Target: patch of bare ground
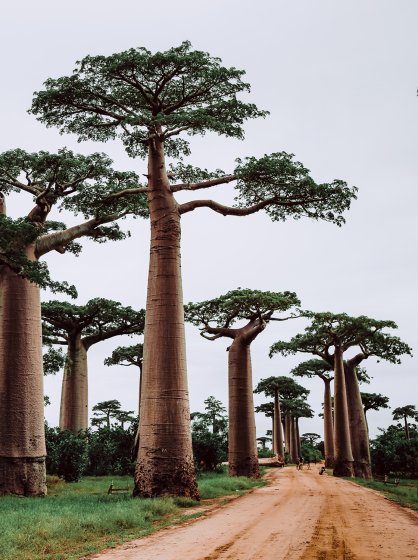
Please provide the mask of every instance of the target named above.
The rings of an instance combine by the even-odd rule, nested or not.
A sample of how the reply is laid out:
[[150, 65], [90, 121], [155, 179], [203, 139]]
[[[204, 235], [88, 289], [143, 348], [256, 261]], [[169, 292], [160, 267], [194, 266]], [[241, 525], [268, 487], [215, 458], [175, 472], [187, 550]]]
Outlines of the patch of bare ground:
[[[221, 507], [219, 503], [211, 504], [201, 517], [182, 525], [165, 528], [150, 536], [135, 540], [116, 548], [88, 557], [92, 560], [314, 560], [418, 560], [418, 514], [393, 504], [377, 493], [340, 479], [326, 476], [319, 476], [317, 469], [297, 471], [293, 468], [273, 469], [268, 473], [269, 485], [255, 490]], [[185, 510], [186, 515], [193, 512]]]

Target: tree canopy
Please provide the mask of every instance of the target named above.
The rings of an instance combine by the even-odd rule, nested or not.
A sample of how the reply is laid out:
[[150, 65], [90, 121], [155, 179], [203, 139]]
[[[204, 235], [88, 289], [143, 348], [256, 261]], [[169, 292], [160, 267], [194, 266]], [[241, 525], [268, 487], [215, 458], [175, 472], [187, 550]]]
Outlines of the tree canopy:
[[[268, 112], [257, 108], [254, 104], [244, 102], [239, 96], [249, 92], [250, 85], [242, 80], [245, 71], [222, 67], [220, 59], [212, 57], [206, 52], [192, 50], [189, 41], [163, 52], [152, 53], [144, 48], [131, 49], [108, 56], [88, 56], [79, 62], [70, 76], [46, 80], [44, 91], [35, 92], [31, 112], [48, 126], [57, 126], [61, 132], [75, 133], [80, 140], [105, 141], [119, 137], [130, 156], [147, 157], [149, 142], [155, 138], [164, 145], [165, 154], [178, 159], [190, 153], [189, 142], [180, 135], [203, 135], [210, 132], [240, 139], [244, 137], [243, 124], [247, 119], [266, 116]], [[178, 206], [181, 214], [203, 206], [225, 215], [245, 215], [265, 208], [272, 220], [283, 220], [290, 216], [297, 218], [304, 216], [328, 221], [341, 225], [344, 221], [342, 214], [356, 197], [356, 188], [347, 186], [344, 181], [336, 180], [330, 183], [316, 184], [302, 164], [293, 160], [293, 155], [281, 151], [257, 159], [253, 157], [238, 159], [233, 173], [225, 174], [221, 169], [213, 172], [180, 163], [172, 166], [170, 175], [182, 182], [171, 186], [172, 193], [183, 190], [192, 191], [236, 181], [236, 203], [234, 207], [228, 207], [211, 200], [190, 201]], [[136, 186], [114, 194], [115, 198], [140, 192], [147, 192], [147, 186]]]
[[305, 328], [305, 333], [297, 335], [287, 342], [280, 341], [272, 345], [270, 351], [270, 357], [277, 353], [284, 355], [294, 354], [300, 352], [313, 354], [319, 356], [333, 367], [333, 356], [329, 351], [338, 344], [345, 351], [352, 347], [357, 347], [358, 353], [349, 361], [356, 366], [362, 361], [372, 356], [394, 363], [400, 363], [400, 356], [404, 354], [411, 355], [411, 348], [397, 337], [383, 331], [388, 328], [396, 330], [397, 326], [393, 321], [372, 319], [365, 316], [351, 317], [344, 313], [340, 314], [307, 312], [306, 315], [311, 319], [311, 323]]
[[[63, 291], [75, 297], [75, 288], [52, 280], [45, 264], [28, 259], [26, 248], [33, 244], [36, 259], [53, 250], [63, 253], [68, 252], [78, 255], [83, 247], [75, 240], [84, 236], [98, 242], [122, 239], [130, 232], [123, 232], [116, 221], [129, 215], [146, 217], [148, 213], [143, 195], [137, 194], [128, 200], [116, 198], [108, 201], [107, 197], [129, 186], [138, 184], [138, 178], [135, 173], [112, 170], [112, 161], [103, 154], [97, 153], [87, 156], [75, 154], [70, 150], [63, 148], [55, 154], [44, 151], [36, 153], [29, 153], [21, 149], [11, 150], [0, 154], [0, 190], [5, 194], [12, 192], [25, 192], [33, 197], [35, 205], [26, 217], [13, 220], [0, 212], [0, 263], [8, 265], [13, 270], [44, 287], [48, 287], [53, 291]], [[60, 211], [67, 210], [76, 215], [81, 214], [84, 220], [79, 225], [68, 227], [62, 222], [48, 220], [49, 214], [54, 206]]]
[[365, 412], [369, 410], [378, 410], [382, 408], [389, 408], [388, 403], [390, 398], [378, 393], [373, 393], [361, 392], [361, 397]]
[[49, 344], [67, 344], [70, 335], [78, 332], [83, 335], [84, 344], [89, 346], [103, 340], [122, 334], [142, 334], [144, 327], [145, 314], [144, 310], [136, 311], [129, 306], [125, 307], [118, 302], [101, 298], [95, 298], [82, 306], [60, 301], [50, 301], [42, 304], [42, 316], [44, 323], [44, 337]]
[[114, 365], [129, 366], [133, 365], [142, 368], [143, 350], [143, 343], [138, 344], [129, 346], [123, 346], [118, 347], [112, 352], [111, 356], [105, 359], [104, 364], [108, 366]]
[[299, 384], [289, 377], [283, 376], [276, 377], [272, 376], [259, 381], [254, 391], [256, 393], [263, 393], [268, 397], [274, 397], [276, 388], [278, 390], [280, 399], [294, 399], [300, 397], [304, 398], [311, 392]]
[[[284, 318], [276, 317], [273, 313], [286, 311], [292, 307], [300, 304], [296, 294], [289, 292], [265, 292], [239, 288], [219, 297], [196, 304], [190, 303], [185, 306], [185, 316], [186, 320], [197, 326], [201, 326], [201, 335], [207, 338], [216, 338], [229, 335], [228, 331], [237, 321], [244, 320], [249, 322], [256, 321], [264, 322], [284, 320]], [[208, 336], [211, 332], [213, 337]], [[292, 316], [297, 316], [293, 312]]]

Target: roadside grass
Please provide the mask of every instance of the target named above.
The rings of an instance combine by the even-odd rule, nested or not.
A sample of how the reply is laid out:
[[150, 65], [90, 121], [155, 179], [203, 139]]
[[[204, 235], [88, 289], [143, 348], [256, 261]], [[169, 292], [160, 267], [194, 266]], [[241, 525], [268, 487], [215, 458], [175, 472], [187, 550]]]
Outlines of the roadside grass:
[[366, 480], [359, 478], [351, 478], [347, 479], [360, 485], [383, 493], [388, 499], [397, 503], [402, 506], [418, 511], [418, 481], [409, 479], [400, 479], [398, 486], [392, 485], [386, 485], [382, 482], [374, 480]]
[[[200, 502], [184, 498], [164, 498], [144, 499], [132, 498], [130, 493], [107, 495], [107, 491], [112, 480], [115, 487], [127, 487], [133, 489], [132, 477], [86, 477], [77, 483], [66, 483], [56, 477], [48, 477], [48, 498], [0, 497], [0, 560], [74, 560], [131, 539], [149, 534], [162, 527], [201, 515], [195, 510], [187, 516], [187, 507], [199, 507]], [[261, 480], [252, 480], [242, 477], [230, 478], [223, 473], [206, 473], [199, 476], [199, 489], [203, 500], [245, 492], [252, 488], [266, 484]]]

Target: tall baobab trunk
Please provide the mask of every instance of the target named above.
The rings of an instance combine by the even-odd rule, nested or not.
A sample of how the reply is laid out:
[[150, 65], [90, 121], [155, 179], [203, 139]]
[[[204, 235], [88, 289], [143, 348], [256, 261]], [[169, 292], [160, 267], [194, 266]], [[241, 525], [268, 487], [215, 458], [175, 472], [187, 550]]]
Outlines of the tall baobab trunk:
[[229, 476], [245, 476], [255, 478], [260, 477], [256, 441], [256, 432], [254, 410], [250, 346], [243, 337], [238, 335], [233, 341], [229, 349], [228, 363], [229, 379], [229, 426], [228, 449]]
[[[43, 391], [42, 337], [39, 287], [18, 275], [5, 265], [0, 267], [0, 451], [0, 495], [11, 494], [26, 496], [41, 496], [46, 494], [44, 407]], [[34, 247], [29, 247], [26, 256], [35, 261]]]
[[291, 438], [291, 418], [288, 414], [285, 417], [285, 445], [286, 451], [292, 461]]
[[409, 442], [410, 438], [410, 435], [408, 423], [406, 414], [404, 417], [404, 426], [406, 438]]
[[333, 472], [335, 476], [353, 476], [354, 474], [350, 435], [348, 411], [346, 393], [344, 369], [342, 348], [336, 345], [334, 357], [334, 444], [335, 448], [334, 463], [334, 468]]
[[297, 436], [296, 427], [296, 423], [295, 419], [292, 415], [290, 418], [290, 448], [291, 452], [292, 462], [296, 463], [299, 458], [298, 451]]
[[60, 413], [60, 418], [59, 425], [61, 430], [68, 430], [76, 434], [81, 430], [88, 430], [88, 380], [87, 357], [87, 349], [81, 339], [81, 333], [69, 337], [68, 346], [62, 385]]
[[299, 418], [297, 417], [295, 417], [295, 431], [296, 435], [297, 451], [298, 458], [302, 457], [301, 456], [301, 445], [299, 429]]
[[165, 168], [163, 144], [155, 137], [149, 141], [149, 190], [148, 197], [150, 210], [151, 240], [145, 327], [140, 424], [140, 438], [135, 479], [134, 495], [148, 497], [164, 495], [174, 495], [198, 498], [198, 494], [192, 450], [188, 388], [187, 383], [183, 299], [181, 273], [180, 244], [181, 230], [178, 206], [171, 192]]
[[331, 390], [330, 388], [331, 384], [331, 379], [324, 379], [324, 443], [325, 465], [326, 468], [333, 468], [334, 464], [334, 444], [333, 421], [332, 411]]
[[284, 459], [283, 444], [282, 423], [281, 416], [280, 404], [278, 391], [276, 388], [274, 399], [274, 417], [273, 446], [273, 450], [277, 457], [278, 461], [283, 462]]
[[370, 451], [367, 425], [364, 413], [355, 367], [351, 367], [345, 362], [344, 369], [349, 421], [351, 445], [354, 462], [353, 464], [355, 477], [367, 479], [372, 479]]

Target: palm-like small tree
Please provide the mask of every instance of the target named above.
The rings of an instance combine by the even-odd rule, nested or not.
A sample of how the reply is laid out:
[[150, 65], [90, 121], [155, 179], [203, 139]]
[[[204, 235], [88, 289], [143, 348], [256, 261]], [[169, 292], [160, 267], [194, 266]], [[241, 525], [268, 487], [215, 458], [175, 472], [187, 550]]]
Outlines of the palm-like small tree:
[[410, 440], [409, 428], [408, 423], [408, 418], [411, 418], [418, 422], [418, 412], [415, 405], [404, 405], [406, 406], [395, 408], [392, 414], [394, 420], [404, 420], [404, 425], [405, 433], [407, 440]]

